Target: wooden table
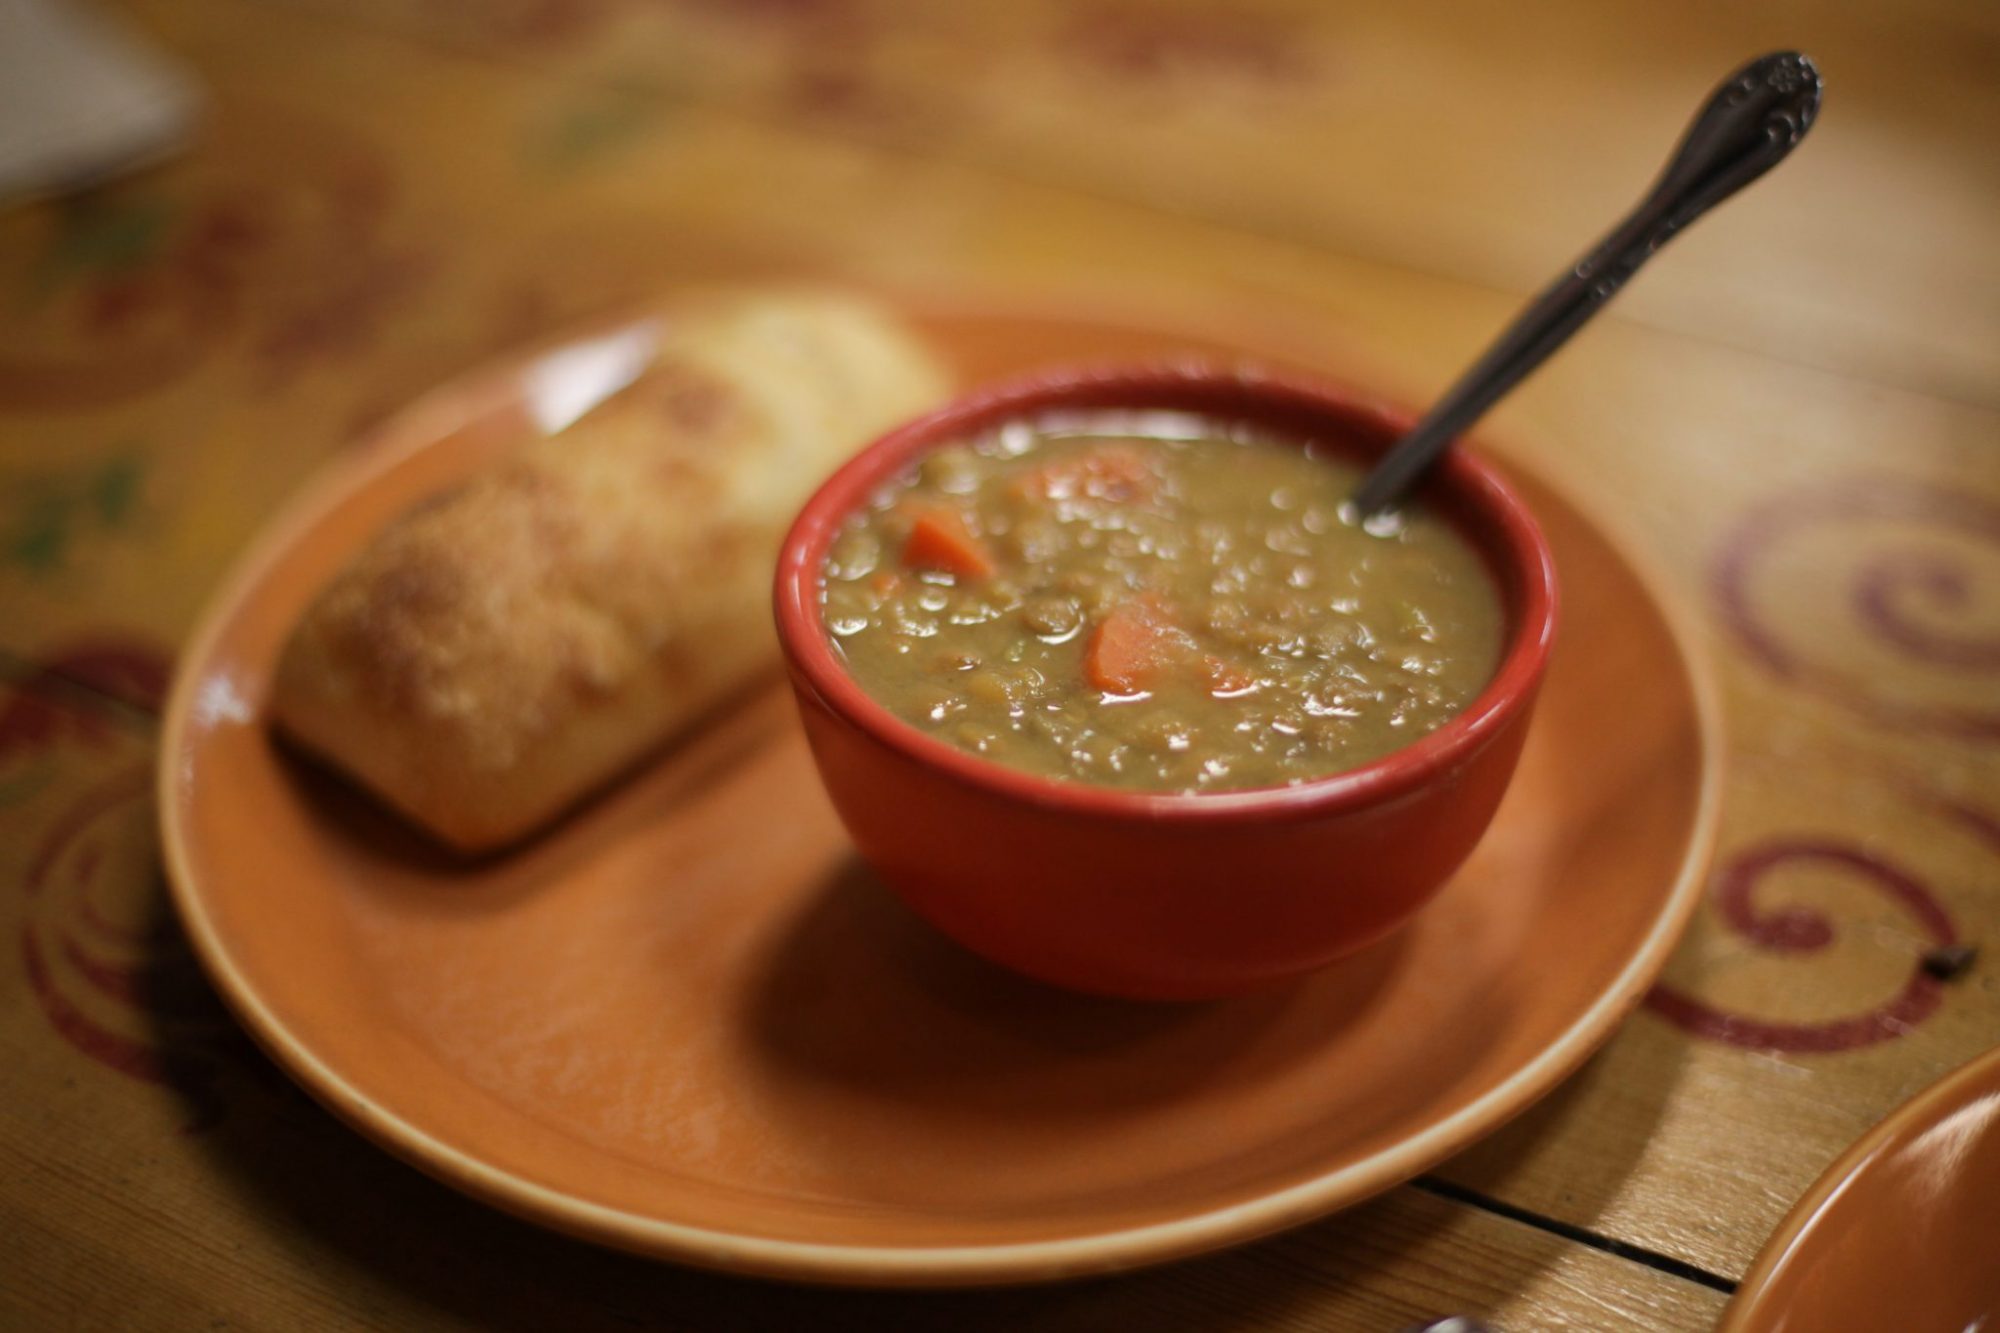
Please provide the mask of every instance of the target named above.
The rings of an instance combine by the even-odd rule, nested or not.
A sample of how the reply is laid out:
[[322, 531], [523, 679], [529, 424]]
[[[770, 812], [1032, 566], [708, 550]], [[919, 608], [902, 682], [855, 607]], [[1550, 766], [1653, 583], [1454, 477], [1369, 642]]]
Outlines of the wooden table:
[[[125, 1], [128, 16], [201, 73], [214, 99], [196, 152], [100, 194], [0, 214], [0, 1029], [0, 1325], [37, 1328], [1220, 1327], [1383, 1329], [1450, 1312], [1479, 1313], [1503, 1328], [1705, 1328], [1783, 1210], [1846, 1143], [1913, 1091], [2000, 1038], [2000, 975], [1990, 950], [1948, 983], [1922, 972], [1926, 949], [1992, 942], [2000, 921], [2000, 451], [2000, 12], [1976, 0], [1864, 5], [1558, 4], [1542, 11], [1423, 0], [1348, 14], [1304, 1], [903, 4], [858, 0]], [[1077, 1286], [978, 1294], [829, 1293], [734, 1281], [598, 1253], [487, 1212], [386, 1158], [331, 1121], [246, 1046], [201, 980], [165, 911], [147, 782], [160, 692], [177, 644], [223, 568], [276, 502], [362, 426], [441, 377], [604, 308], [696, 278], [790, 271], [1186, 324], [1250, 313], [1413, 400], [1434, 392], [1529, 292], [1635, 193], [1707, 87], [1735, 62], [1780, 44], [1813, 52], [1831, 86], [1822, 123], [1794, 161], [1676, 245], [1600, 325], [1496, 414], [1507, 452], [1554, 474], [1660, 568], [1705, 626], [1732, 733], [1722, 850], [1703, 912], [1644, 1011], [1572, 1081], [1509, 1128], [1428, 1176], [1348, 1214], [1219, 1257]]]

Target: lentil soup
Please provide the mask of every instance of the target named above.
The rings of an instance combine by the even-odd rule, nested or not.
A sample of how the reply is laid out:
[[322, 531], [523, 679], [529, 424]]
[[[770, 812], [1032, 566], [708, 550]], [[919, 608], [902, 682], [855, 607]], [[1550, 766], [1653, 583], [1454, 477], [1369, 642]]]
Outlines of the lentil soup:
[[1023, 420], [930, 453], [849, 516], [827, 552], [821, 587], [825, 623], [838, 655], [865, 690], [902, 719], [958, 747], [1034, 774], [1132, 790], [1191, 793], [1289, 785], [1363, 765], [1432, 731], [1471, 703], [1496, 671], [1505, 629], [1501, 600], [1481, 557], [1447, 521], [1416, 507], [1389, 521], [1359, 525], [1342, 509], [1362, 470], [1338, 451], [1180, 412], [1097, 412]]

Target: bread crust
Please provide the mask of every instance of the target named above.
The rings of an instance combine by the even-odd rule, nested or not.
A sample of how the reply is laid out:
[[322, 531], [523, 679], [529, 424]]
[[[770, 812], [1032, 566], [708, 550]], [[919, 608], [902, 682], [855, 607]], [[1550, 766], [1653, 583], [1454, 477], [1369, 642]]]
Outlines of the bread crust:
[[919, 341], [884, 312], [855, 298], [819, 293], [760, 293], [700, 299], [668, 314], [659, 352], [637, 379], [558, 434], [532, 441], [451, 491], [427, 499], [386, 526], [319, 594], [286, 644], [273, 687], [273, 717], [281, 730], [441, 839], [466, 852], [490, 851], [523, 838], [636, 762], [762, 668], [775, 654], [766, 602], [777, 546], [792, 515], [818, 481], [873, 435], [943, 398], [945, 377]]

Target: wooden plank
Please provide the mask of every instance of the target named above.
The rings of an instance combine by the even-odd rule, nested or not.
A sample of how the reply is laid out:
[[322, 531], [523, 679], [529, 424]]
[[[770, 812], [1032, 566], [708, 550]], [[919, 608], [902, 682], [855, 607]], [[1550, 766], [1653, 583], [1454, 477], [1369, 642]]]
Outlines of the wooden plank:
[[1221, 1321], [1281, 1329], [1379, 1330], [1449, 1313], [1481, 1314], [1506, 1327], [1708, 1328], [1723, 1301], [1718, 1291], [1408, 1187], [1335, 1219], [1223, 1255], [1137, 1275], [1022, 1291], [907, 1295], [825, 1291], [721, 1278], [611, 1254], [543, 1232], [460, 1197], [366, 1145], [287, 1083], [246, 1041], [201, 979], [168, 911], [156, 861], [148, 737], [128, 722], [26, 694], [17, 685], [0, 692], [0, 716], [14, 722], [0, 751], [0, 925], [11, 945], [0, 957], [0, 1323], [11, 1327], [494, 1328], [994, 1328], [1214, 1327]]
[[1337, 8], [1306, 0], [903, 4], [866, 0], [744, 5], [588, 0], [539, 5], [502, 1], [442, 7], [416, 0], [367, 0], [358, 12], [481, 52], [627, 88], [650, 87], [717, 100], [787, 124], [920, 149], [1517, 293], [1540, 287], [1638, 195], [1698, 103], [1724, 74], [1763, 50], [1799, 46], [1818, 58], [1830, 83], [1824, 123], [1792, 164], [1692, 233], [1622, 300], [1642, 322], [1989, 404], [2000, 399], [2000, 260], [1989, 240], [2000, 192], [1990, 145], [2000, 121], [2000, 30], [1993, 7], [1945, 1], [1886, 10], [1825, 1], [1774, 8], [1707, 0], [1674, 6], [1571, 0], [1524, 14], [1458, 0]]

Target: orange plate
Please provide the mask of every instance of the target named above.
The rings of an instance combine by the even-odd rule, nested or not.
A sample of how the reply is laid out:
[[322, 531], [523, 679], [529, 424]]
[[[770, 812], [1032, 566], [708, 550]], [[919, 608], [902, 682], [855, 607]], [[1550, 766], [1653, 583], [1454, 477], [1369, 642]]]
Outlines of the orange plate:
[[1719, 1333], [1841, 1333], [1895, 1329], [1915, 1333], [1968, 1333], [2000, 1323], [2000, 1047], [1951, 1073], [1899, 1108], [1846, 1151], [1799, 1201], [1769, 1239], [1721, 1321]]
[[[418, 495], [476, 467], [524, 429], [532, 360], [482, 373], [418, 403], [292, 506], [241, 564], [195, 634], [170, 704], [160, 777], [165, 845], [180, 912], [213, 979], [252, 1032], [303, 1085], [366, 1135], [457, 1187], [523, 1216], [617, 1247], [719, 1268], [834, 1282], [918, 1285], [1037, 1280], [1158, 1261], [1242, 1240], [1358, 1201], [1426, 1168], [1524, 1109], [1608, 1037], [1658, 971], [1696, 901], [1716, 819], [1716, 709], [1660, 601], [1600, 530], [1544, 485], [1520, 477], [1562, 565], [1568, 618], [1518, 778], [1475, 858], [1410, 929], [1302, 984], [1228, 1002], [1174, 1007], [1095, 1001], [1038, 987], [963, 954], [909, 915], [857, 864], [817, 784], [788, 698], [774, 680], [527, 850], [472, 868], [454, 864], [358, 798], [275, 750], [258, 719], [281, 638], [314, 590], [378, 524]], [[954, 315], [924, 322], [966, 382], [1062, 361], [1221, 351], [1212, 341], [1066, 321]]]

